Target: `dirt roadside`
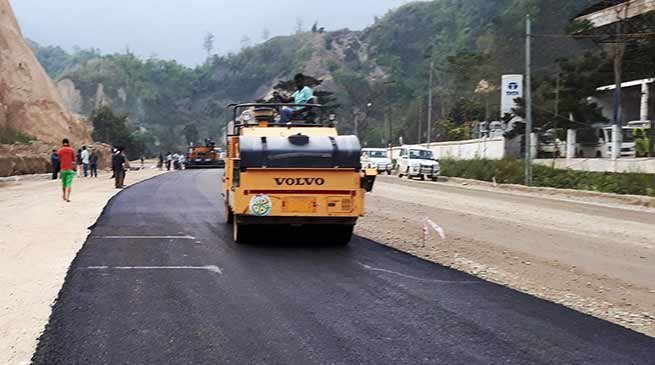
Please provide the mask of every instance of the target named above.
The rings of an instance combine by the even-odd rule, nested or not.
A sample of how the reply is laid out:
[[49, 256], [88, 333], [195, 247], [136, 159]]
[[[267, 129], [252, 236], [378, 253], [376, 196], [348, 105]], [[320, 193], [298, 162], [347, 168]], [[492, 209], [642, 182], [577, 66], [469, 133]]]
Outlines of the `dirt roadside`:
[[[553, 192], [513, 192], [486, 186], [482, 189], [455, 184], [411, 182], [393, 177], [381, 177], [367, 202], [367, 216], [360, 221], [356, 233], [360, 235], [421, 257], [536, 296], [621, 325], [655, 337], [655, 217], [655, 209], [617, 203], [615, 199], [605, 200], [595, 197], [568, 199], [565, 195], [553, 197]], [[427, 218], [445, 230], [446, 239], [441, 239], [431, 226], [425, 242], [423, 231]]]
[[[83, 244], [88, 233], [87, 228], [95, 222], [109, 199], [117, 193], [109, 174], [103, 172], [98, 179], [75, 179], [73, 184], [72, 203], [62, 202], [59, 181], [27, 181], [0, 187], [0, 214], [3, 218], [0, 224], [0, 266], [0, 300], [0, 364], [28, 364], [36, 345], [36, 341], [48, 320], [51, 310], [51, 306], [63, 283], [68, 267]], [[130, 185], [162, 173], [157, 169], [146, 169], [141, 171], [129, 171], [125, 182]]]

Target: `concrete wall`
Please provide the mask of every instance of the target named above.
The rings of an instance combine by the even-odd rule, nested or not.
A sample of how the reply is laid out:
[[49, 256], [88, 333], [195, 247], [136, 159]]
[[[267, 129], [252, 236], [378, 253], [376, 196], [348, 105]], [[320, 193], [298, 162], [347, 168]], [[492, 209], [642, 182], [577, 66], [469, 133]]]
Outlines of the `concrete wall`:
[[[431, 143], [429, 147], [433, 152], [436, 159], [459, 159], [463, 160], [478, 159], [501, 159], [508, 155], [509, 150], [512, 144], [508, 142], [501, 136], [496, 138], [485, 138], [472, 140], [447, 142]], [[392, 158], [397, 159], [399, 152], [399, 147], [394, 147], [392, 151]], [[427, 144], [421, 144], [422, 147], [427, 147]]]
[[[562, 169], [570, 169], [584, 171], [609, 172], [631, 172], [650, 173], [655, 174], [655, 159], [651, 158], [627, 159], [623, 158], [615, 161], [608, 159], [573, 159], [569, 160], [565, 159], [555, 159], [555, 167]], [[536, 164], [551, 166], [554, 161], [551, 159], [534, 160]]]

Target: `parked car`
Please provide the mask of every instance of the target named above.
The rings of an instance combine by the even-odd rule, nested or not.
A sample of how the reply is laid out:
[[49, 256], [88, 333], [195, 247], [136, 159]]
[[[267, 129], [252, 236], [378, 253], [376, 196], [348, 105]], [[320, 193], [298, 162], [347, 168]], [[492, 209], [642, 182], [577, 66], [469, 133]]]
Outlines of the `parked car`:
[[382, 148], [363, 148], [361, 155], [361, 163], [364, 168], [374, 168], [378, 170], [378, 174], [387, 173], [385, 174], [390, 175], [392, 171], [392, 162], [388, 155], [387, 150]]
[[419, 178], [424, 181], [427, 178], [436, 182], [440, 174], [440, 164], [433, 156], [433, 152], [426, 148], [418, 146], [402, 146], [399, 154], [398, 165], [398, 176], [401, 178], [405, 176], [409, 178]]

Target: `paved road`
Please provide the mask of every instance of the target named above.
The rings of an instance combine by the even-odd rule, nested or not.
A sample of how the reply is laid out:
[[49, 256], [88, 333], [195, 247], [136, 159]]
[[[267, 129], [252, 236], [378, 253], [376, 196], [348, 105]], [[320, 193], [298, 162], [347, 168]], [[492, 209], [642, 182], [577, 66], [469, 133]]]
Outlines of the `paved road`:
[[308, 236], [306, 244], [268, 244], [240, 246], [231, 242], [231, 230], [222, 225], [217, 171], [186, 171], [168, 174], [130, 188], [111, 201], [72, 266], [34, 358], [35, 364], [206, 364], [227, 363], [250, 364], [341, 364], [364, 363], [378, 364], [459, 363], [651, 363], [655, 357], [654, 340], [622, 328], [422, 260], [363, 239], [355, 239], [349, 247], [314, 246]]
[[[464, 271], [477, 271], [491, 279], [540, 296], [621, 324], [655, 337], [655, 216], [655, 209], [640, 208], [598, 198], [576, 201], [573, 194], [520, 193], [487, 187], [463, 186], [459, 184], [409, 181], [395, 177], [381, 177], [367, 200], [368, 215], [359, 224], [358, 233], [405, 251], [410, 251], [436, 262], [451, 263]], [[421, 245], [421, 226], [425, 219], [430, 219], [445, 228], [447, 240], [435, 239]]]

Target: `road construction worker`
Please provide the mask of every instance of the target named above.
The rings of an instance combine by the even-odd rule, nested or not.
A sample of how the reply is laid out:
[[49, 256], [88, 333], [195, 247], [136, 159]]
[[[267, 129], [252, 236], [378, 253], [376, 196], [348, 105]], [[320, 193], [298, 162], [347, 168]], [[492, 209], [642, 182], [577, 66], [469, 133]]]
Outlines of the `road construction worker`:
[[[297, 91], [290, 97], [285, 97], [277, 92], [274, 93], [275, 99], [284, 103], [307, 104], [315, 97], [312, 88], [306, 85], [306, 79], [304, 75], [300, 73], [295, 76], [294, 79]], [[301, 106], [295, 107], [283, 107], [281, 111], [281, 116], [280, 123], [286, 123], [293, 119], [302, 115], [307, 109]]]

